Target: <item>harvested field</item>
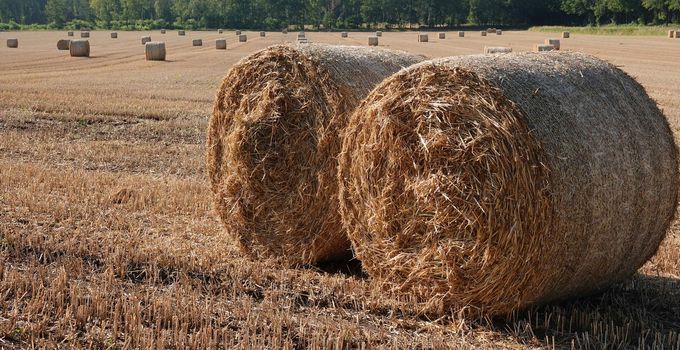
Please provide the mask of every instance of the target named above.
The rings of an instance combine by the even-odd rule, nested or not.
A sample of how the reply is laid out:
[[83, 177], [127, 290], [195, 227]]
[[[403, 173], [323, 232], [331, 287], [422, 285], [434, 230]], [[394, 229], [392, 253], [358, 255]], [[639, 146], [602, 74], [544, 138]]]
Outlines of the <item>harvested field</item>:
[[[159, 32], [119, 32], [118, 40], [111, 40], [109, 31], [90, 31], [91, 58], [73, 58], [53, 46], [66, 32], [53, 32], [0, 32], [0, 41], [16, 37], [20, 42], [18, 49], [0, 48], [0, 260], [0, 348], [52, 348], [66, 344], [73, 348], [365, 348], [603, 348], [680, 348], [680, 227], [676, 222], [657, 254], [631, 279], [594, 296], [519, 312], [509, 318], [462, 321], [456, 314], [435, 319], [414, 309], [409, 297], [375, 290], [356, 262], [291, 269], [243, 258], [215, 213], [205, 166], [205, 134], [216, 91], [229, 68], [245, 56], [271, 45], [295, 41], [296, 34], [245, 32], [251, 39], [241, 44], [234, 32], [188, 32], [186, 36], [170, 35], [163, 37], [169, 53], [167, 62], [147, 62], [138, 38]], [[664, 37], [604, 37], [579, 34], [561, 42], [562, 51], [581, 51], [609, 61], [637, 79], [665, 112], [677, 140], [680, 135], [680, 85], [680, 42]], [[508, 31], [482, 38], [477, 31], [461, 37], [451, 34], [443, 41], [433, 35], [427, 45], [415, 45], [416, 32], [383, 32], [379, 46], [435, 57], [481, 53], [485, 46], [513, 47], [513, 52], [531, 51], [534, 45], [562, 34]], [[305, 32], [311, 42], [365, 46], [373, 32], [352, 32], [344, 39], [337, 33]], [[228, 50], [217, 50], [211, 45], [191, 47], [191, 38], [200, 37], [207, 42], [226, 37]]]

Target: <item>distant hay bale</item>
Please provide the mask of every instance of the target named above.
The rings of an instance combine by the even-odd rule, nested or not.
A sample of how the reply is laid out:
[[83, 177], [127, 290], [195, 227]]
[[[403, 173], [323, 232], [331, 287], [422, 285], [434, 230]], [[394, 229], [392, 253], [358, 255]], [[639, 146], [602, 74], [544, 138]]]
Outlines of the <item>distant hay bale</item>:
[[241, 31], [240, 30], [236, 30], [235, 33], [236, 37], [237, 36], [241, 35]]
[[111, 32], [110, 34], [110, 38], [115, 39], [119, 38], [118, 37], [118, 33], [116, 32]]
[[505, 54], [510, 53], [512, 52], [512, 48], [506, 47], [485, 47], [484, 49], [484, 53], [487, 54]]
[[346, 38], [348, 37], [348, 33], [346, 32], [341, 32], [341, 36], [342, 38]]
[[675, 38], [680, 38], [680, 31], [675, 31]]
[[266, 32], [264, 31], [260, 31], [260, 37], [265, 37], [266, 36]]
[[553, 45], [545, 44], [537, 44], [535, 45], [534, 46], [534, 51], [537, 52], [543, 52], [554, 51], [555, 49]]
[[281, 32], [284, 34], [288, 34], [288, 30], [286, 29], [285, 29]]
[[90, 47], [89, 40], [77, 39], [79, 40], [71, 40], [69, 47], [71, 57], [90, 57]]
[[597, 292], [632, 275], [655, 253], [675, 215], [678, 190], [678, 160], [673, 134], [664, 116], [640, 84], [613, 65], [584, 54], [555, 52], [482, 56], [460, 56], [418, 63], [386, 79], [367, 96], [352, 116], [345, 132], [338, 165], [339, 197], [342, 219], [358, 258], [376, 287], [406, 296], [424, 311], [451, 315], [452, 309], [473, 317], [477, 314], [508, 314], [515, 309]]
[[141, 42], [143, 46], [144, 45], [149, 42], [151, 42], [151, 37], [149, 36], [144, 36], [141, 38]]
[[376, 36], [371, 36], [373, 37], [368, 37], [368, 46], [378, 46], [379, 44], [379, 38]]
[[668, 37], [670, 38], [674, 38], [675, 34], [675, 31], [673, 30], [669, 30], [668, 33]]
[[202, 46], [203, 44], [202, 39], [193, 39], [192, 41], [192, 45], [195, 46]]
[[218, 34], [223, 34], [223, 29], [218, 29]]
[[458, 31], [458, 37], [465, 37], [465, 32], [463, 31]]
[[226, 50], [227, 48], [227, 43], [226, 39], [222, 38], [216, 40], [216, 49], [221, 50]]
[[485, 31], [481, 31], [480, 34], [482, 36], [487, 36], [487, 32]]
[[429, 41], [428, 34], [419, 34], [418, 37], [418, 42], [427, 42]]
[[560, 40], [558, 39], [545, 39], [544, 44], [550, 45], [554, 46], [555, 50], [560, 50]]
[[487, 31], [487, 33], [491, 33], [492, 34], [496, 32], [496, 28], [489, 28], [485, 31]]
[[217, 96], [208, 128], [207, 167], [216, 201], [216, 209], [226, 227], [226, 232], [235, 237], [244, 251], [253, 257], [275, 257], [290, 265], [336, 260], [351, 257], [350, 244], [341, 226], [337, 203], [336, 159], [341, 145], [340, 135], [349, 115], [367, 93], [384, 78], [406, 66], [421, 61], [422, 57], [403, 52], [376, 48], [307, 44], [294, 47], [278, 45], [257, 52], [235, 64], [224, 79]]
[[145, 52], [146, 60], [151, 61], [164, 61], [166, 58], [166, 47], [164, 42], [146, 42], [145, 45]]
[[89, 38], [90, 36], [90, 32], [84, 31], [86, 32], [81, 32], [80, 34], [81, 38]]
[[565, 32], [567, 31], [563, 32], [562, 33], [562, 38], [570, 38], [570, 32]]
[[67, 36], [72, 37], [74, 36], [74, 32], [72, 31], [68, 31], [67, 34]]
[[376, 31], [375, 34], [376, 37], [382, 37], [383, 32], [381, 31]]
[[18, 39], [16, 38], [8, 38], [6, 42], [6, 46], [9, 48], [18, 48]]
[[57, 49], [60, 50], [69, 50], [69, 48], [71, 40], [64, 39], [57, 41]]
[[305, 38], [305, 33], [304, 31], [300, 31], [299, 33], [298, 31], [297, 37], [300, 38]]
[[438, 34], [438, 38], [441, 39], [445, 39], [446, 37], [446, 33], [441, 32], [439, 33]]
[[496, 31], [496, 35], [502, 35], [502, 30], [501, 29], [497, 29]]
[[239, 42], [247, 42], [247, 36], [246, 34], [243, 34], [239, 35]]
[[185, 31], [183, 30], [179, 30], [178, 32], [178, 36], [185, 36]]
[[162, 34], [166, 34], [166, 29], [161, 29], [160, 32]]

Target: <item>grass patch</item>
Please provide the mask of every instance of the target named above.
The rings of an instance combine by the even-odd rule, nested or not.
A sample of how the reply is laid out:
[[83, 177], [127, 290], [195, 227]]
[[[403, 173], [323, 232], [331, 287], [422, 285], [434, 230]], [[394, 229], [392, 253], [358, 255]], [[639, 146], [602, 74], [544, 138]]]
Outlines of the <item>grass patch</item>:
[[529, 28], [529, 31], [536, 32], [559, 32], [568, 31], [572, 33], [598, 35], [616, 35], [639, 36], [665, 36], [668, 30], [676, 28], [680, 28], [680, 25], [675, 26], [655, 26], [633, 25], [605, 25], [601, 26], [584, 26], [580, 27], [558, 26], [538, 26]]

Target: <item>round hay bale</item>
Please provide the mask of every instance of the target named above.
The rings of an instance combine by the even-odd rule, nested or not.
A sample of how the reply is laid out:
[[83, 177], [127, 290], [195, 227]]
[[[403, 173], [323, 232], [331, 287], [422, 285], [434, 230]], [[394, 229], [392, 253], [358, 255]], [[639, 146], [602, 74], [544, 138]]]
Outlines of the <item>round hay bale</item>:
[[245, 34], [240, 34], [239, 37], [239, 42], [247, 42], [247, 35]]
[[445, 39], [446, 37], [446, 33], [441, 32], [439, 33], [438, 34], [438, 38], [441, 39]]
[[81, 38], [89, 38], [90, 36], [90, 32], [86, 31], [85, 32], [81, 32]]
[[193, 39], [192, 41], [192, 45], [195, 46], [202, 46], [202, 39]]
[[463, 31], [458, 31], [458, 37], [465, 37], [465, 32]]
[[284, 34], [288, 34], [288, 30], [286, 29], [285, 29], [281, 32]]
[[141, 42], [143, 46], [144, 45], [149, 42], [151, 42], [151, 37], [149, 36], [145, 36], [141, 38]]
[[166, 29], [161, 29], [160, 32], [162, 34], [166, 34]]
[[219, 29], [218, 32], [218, 34], [223, 34], [223, 29]]
[[227, 43], [226, 39], [222, 38], [216, 40], [216, 49], [221, 50], [226, 50], [227, 48]]
[[427, 42], [429, 41], [428, 36], [428, 34], [419, 34], [418, 37], [418, 42]]
[[487, 32], [485, 31], [481, 31], [480, 34], [482, 36], [487, 36]]
[[305, 38], [305, 33], [304, 31], [300, 31], [299, 33], [298, 31], [297, 37], [300, 38]]
[[185, 31], [183, 30], [178, 30], [178, 36], [185, 36]]
[[239, 36], [240, 34], [241, 36], [241, 31], [240, 30], [236, 30], [235, 33], [235, 35]]
[[373, 36], [368, 38], [368, 46], [378, 46], [379, 44], [379, 38], [377, 36]]
[[341, 36], [342, 38], [346, 38], [348, 37], [348, 33], [346, 32], [341, 32]]
[[68, 31], [67, 34], [67, 36], [72, 37], [74, 36], [74, 32], [72, 31]]
[[485, 31], [487, 31], [487, 33], [491, 33], [491, 34], [496, 32], [496, 28], [489, 28]]
[[6, 46], [9, 48], [18, 48], [18, 39], [16, 38], [8, 38], [6, 42]]
[[563, 32], [562, 33], [562, 38], [570, 38], [570, 32], [565, 32], [567, 31]]
[[69, 50], [69, 48], [71, 40], [64, 39], [57, 41], [57, 49], [60, 50]]
[[558, 39], [545, 39], [544, 44], [548, 45], [552, 45], [555, 49], [556, 50], [560, 50], [560, 40]]
[[496, 31], [496, 35], [502, 35], [502, 30], [501, 29], [497, 29]]
[[680, 31], [675, 31], [675, 38], [680, 38]]
[[110, 38], [115, 39], [119, 38], [118, 37], [118, 33], [116, 32], [111, 32], [110, 34]]
[[262, 31], [260, 31], [260, 37], [265, 37], [266, 36], [266, 32]]
[[72, 57], [89, 57], [90, 53], [90, 45], [88, 40], [79, 39], [77, 40], [72, 40], [69, 45], [70, 55]]
[[484, 49], [484, 53], [487, 54], [505, 54], [510, 53], [512, 52], [512, 48], [504, 47], [485, 47]]
[[145, 56], [147, 61], [164, 61], [166, 58], [166, 47], [164, 42], [146, 42], [145, 45]]
[[208, 171], [216, 201], [216, 208], [228, 232], [239, 241], [242, 249], [251, 256], [280, 258], [283, 263], [293, 265], [351, 258], [349, 242], [341, 226], [337, 203], [336, 162], [341, 143], [340, 135], [352, 110], [372, 88], [386, 77], [406, 66], [421, 61], [422, 57], [398, 51], [360, 47], [308, 44], [295, 47], [279, 45], [257, 52], [234, 65], [224, 79], [217, 96], [208, 129]]
[[678, 189], [677, 149], [667, 121], [642, 86], [619, 69], [592, 56], [575, 53], [530, 53], [493, 56], [463, 56], [430, 61], [412, 66], [386, 79], [358, 106], [346, 129], [339, 161], [339, 198], [343, 222], [363, 267], [379, 287], [407, 294], [425, 311], [448, 312], [455, 308], [464, 313], [507, 314], [522, 307], [593, 293], [630, 276], [654, 254], [675, 214]]
[[540, 44], [536, 44], [535, 46], [534, 44], [534, 51], [537, 52], [543, 52], [554, 51], [554, 49], [555, 49], [553, 45]]
[[376, 37], [382, 37], [383, 32], [381, 31], [376, 31], [375, 34]]

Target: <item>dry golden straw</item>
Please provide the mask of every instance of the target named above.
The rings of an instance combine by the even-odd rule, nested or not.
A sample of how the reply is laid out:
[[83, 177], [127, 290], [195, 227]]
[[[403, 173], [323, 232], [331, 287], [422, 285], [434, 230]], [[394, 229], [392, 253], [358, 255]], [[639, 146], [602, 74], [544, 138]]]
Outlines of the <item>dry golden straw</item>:
[[368, 92], [385, 78], [402, 68], [423, 60], [422, 57], [398, 51], [361, 47], [309, 44], [296, 47], [273, 46], [249, 56], [233, 66], [223, 82], [215, 102], [212, 116], [209, 123], [207, 164], [218, 211], [228, 233], [238, 240], [243, 251], [256, 258], [280, 258], [284, 264], [296, 265], [347, 258], [351, 255], [349, 242], [340, 222], [337, 198], [337, 157], [341, 144], [340, 136], [350, 114]]
[[505, 314], [528, 305], [590, 294], [631, 276], [655, 253], [676, 211], [678, 185], [677, 149], [667, 121], [643, 87], [615, 66], [584, 54], [548, 52], [540, 53], [456, 57], [420, 63], [392, 76], [375, 88], [355, 111], [345, 132], [338, 173], [342, 220], [362, 265], [379, 287], [413, 296], [427, 311], [444, 313], [452, 308], [464, 314]]

